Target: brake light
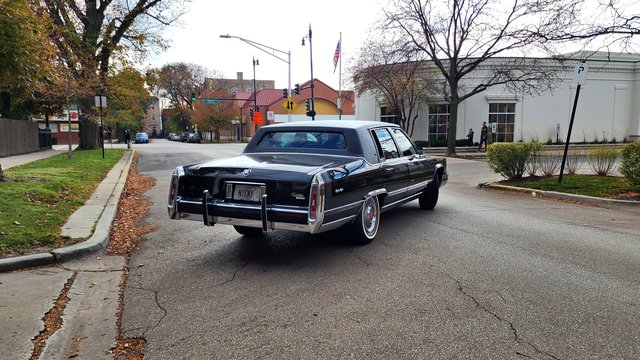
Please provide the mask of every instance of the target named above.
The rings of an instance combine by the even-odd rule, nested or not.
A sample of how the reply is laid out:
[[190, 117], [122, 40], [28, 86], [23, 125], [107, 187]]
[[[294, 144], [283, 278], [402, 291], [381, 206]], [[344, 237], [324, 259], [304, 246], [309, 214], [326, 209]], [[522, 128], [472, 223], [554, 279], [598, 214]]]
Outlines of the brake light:
[[173, 173], [171, 178], [169, 194], [168, 195], [168, 205], [169, 217], [172, 219], [176, 218], [178, 210], [177, 207], [178, 189], [180, 176], [184, 176], [184, 170], [179, 166]]
[[319, 193], [317, 184], [313, 184], [311, 189], [310, 198], [309, 218], [310, 220], [314, 220], [317, 218], [318, 202]]

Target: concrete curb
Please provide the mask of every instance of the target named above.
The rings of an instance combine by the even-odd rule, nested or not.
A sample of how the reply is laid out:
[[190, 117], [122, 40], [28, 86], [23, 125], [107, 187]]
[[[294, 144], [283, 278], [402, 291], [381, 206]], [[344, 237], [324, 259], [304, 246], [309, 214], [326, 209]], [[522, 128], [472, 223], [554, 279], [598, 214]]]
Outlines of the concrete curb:
[[[30, 267], [48, 265], [70, 261], [103, 251], [107, 245], [112, 224], [116, 214], [119, 200], [125, 185], [133, 158], [133, 152], [131, 151], [125, 153], [109, 172], [103, 181], [106, 182], [110, 179], [117, 178], [115, 185], [111, 190], [111, 194], [104, 205], [104, 209], [97, 220], [94, 232], [86, 241], [69, 246], [53, 250], [49, 253], [43, 253], [0, 259], [0, 273], [17, 270]], [[83, 211], [81, 206], [77, 211]]]
[[477, 186], [480, 188], [490, 188], [497, 189], [520, 192], [529, 194], [534, 193], [543, 195], [547, 197], [565, 200], [576, 201], [574, 202], [611, 206], [640, 206], [640, 201], [626, 200], [610, 199], [588, 196], [564, 193], [527, 188], [518, 187], [498, 184], [496, 183], [482, 183]]

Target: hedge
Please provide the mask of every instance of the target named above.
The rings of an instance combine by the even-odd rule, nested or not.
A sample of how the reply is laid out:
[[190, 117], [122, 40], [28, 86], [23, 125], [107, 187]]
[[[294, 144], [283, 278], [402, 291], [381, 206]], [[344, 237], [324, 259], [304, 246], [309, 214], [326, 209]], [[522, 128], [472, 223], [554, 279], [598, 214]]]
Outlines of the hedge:
[[488, 146], [487, 151], [487, 156], [488, 164], [493, 171], [509, 179], [521, 179], [531, 158], [534, 151], [538, 151], [544, 147], [542, 143], [537, 142], [535, 143], [495, 143]]
[[619, 168], [620, 172], [627, 180], [631, 185], [640, 190], [640, 141], [636, 141], [636, 142], [628, 144], [622, 147], [621, 152], [621, 160]]

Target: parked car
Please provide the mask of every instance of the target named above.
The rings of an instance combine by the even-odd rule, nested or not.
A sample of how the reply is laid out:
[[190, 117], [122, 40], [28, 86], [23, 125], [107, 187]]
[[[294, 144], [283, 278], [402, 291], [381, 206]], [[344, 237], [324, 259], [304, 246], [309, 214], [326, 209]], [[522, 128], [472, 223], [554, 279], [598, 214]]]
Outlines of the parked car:
[[135, 142], [136, 144], [143, 143], [148, 143], [149, 141], [149, 139], [147, 133], [143, 132], [137, 132], [135, 136]]
[[175, 141], [180, 141], [181, 139], [181, 134], [179, 133], [172, 133], [170, 136], [170, 140]]
[[252, 138], [240, 156], [177, 167], [173, 173], [169, 189], [168, 210], [170, 219], [186, 219], [199, 221], [208, 226], [219, 224], [232, 224], [239, 233], [249, 237], [260, 237], [265, 232], [275, 230], [288, 230], [318, 233], [346, 226], [351, 240], [362, 245], [372, 241], [378, 232], [382, 212], [416, 199], [421, 209], [433, 209], [437, 203], [440, 189], [448, 180], [446, 159], [426, 156], [397, 125], [381, 122], [334, 120], [324, 120], [270, 125], [261, 127]]
[[200, 143], [201, 141], [201, 139], [198, 133], [190, 133], [187, 138], [186, 142], [191, 143]]
[[186, 142], [190, 133], [188, 132], [185, 132], [181, 133], [181, 136], [180, 141], [185, 142]]

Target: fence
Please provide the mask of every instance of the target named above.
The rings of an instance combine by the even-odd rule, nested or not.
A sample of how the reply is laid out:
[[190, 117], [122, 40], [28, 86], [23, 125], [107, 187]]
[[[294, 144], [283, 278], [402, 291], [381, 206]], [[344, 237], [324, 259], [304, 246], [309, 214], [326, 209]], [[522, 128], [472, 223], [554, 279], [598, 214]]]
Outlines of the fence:
[[38, 124], [36, 122], [17, 120], [13, 120], [0, 118], [0, 157], [3, 157], [32, 152], [39, 151], [40, 149]]

